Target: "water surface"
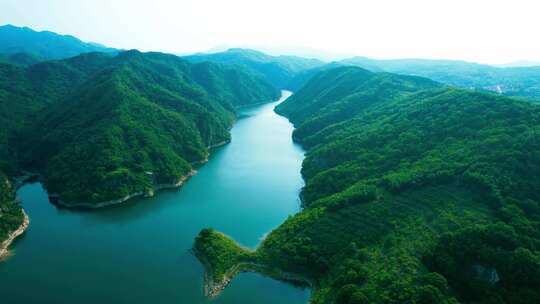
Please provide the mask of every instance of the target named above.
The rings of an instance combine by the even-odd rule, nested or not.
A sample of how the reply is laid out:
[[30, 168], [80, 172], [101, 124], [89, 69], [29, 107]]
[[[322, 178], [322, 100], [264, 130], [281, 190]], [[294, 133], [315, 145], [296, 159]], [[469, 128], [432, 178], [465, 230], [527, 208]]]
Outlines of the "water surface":
[[240, 303], [280, 304], [308, 303], [309, 291], [254, 274], [240, 274], [218, 299], [206, 300], [202, 293], [203, 268], [189, 251], [198, 232], [205, 227], [213, 227], [229, 235], [245, 246], [256, 247], [264, 235], [284, 221], [287, 216], [299, 211], [298, 193], [303, 184], [300, 174], [303, 151], [291, 141], [292, 125], [284, 118], [273, 113], [276, 103], [240, 109], [240, 118], [232, 130], [232, 142], [214, 152], [209, 161], [180, 189], [161, 191], [152, 199], [137, 199], [118, 207], [89, 211], [59, 209], [49, 203], [46, 193], [39, 183], [24, 185], [17, 193], [31, 221], [29, 230], [12, 246], [16, 254], [0, 265], [0, 298], [2, 303], [204, 303], [212, 302], [217, 304]]

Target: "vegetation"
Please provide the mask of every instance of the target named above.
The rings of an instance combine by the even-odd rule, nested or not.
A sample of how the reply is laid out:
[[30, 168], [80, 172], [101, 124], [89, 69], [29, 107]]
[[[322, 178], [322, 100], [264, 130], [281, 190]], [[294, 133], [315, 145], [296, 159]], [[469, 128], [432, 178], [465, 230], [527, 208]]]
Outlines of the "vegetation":
[[11, 25], [0, 26], [0, 40], [2, 43], [0, 46], [0, 54], [5, 54], [8, 58], [12, 55], [19, 54], [13, 58], [17, 61], [11, 63], [20, 63], [22, 58], [26, 57], [23, 62], [27, 62], [28, 58], [32, 58], [38, 61], [56, 59], [62, 59], [79, 55], [80, 54], [92, 52], [116, 52], [116, 50], [94, 43], [85, 43], [72, 36], [66, 35], [61, 35], [47, 31], [38, 32], [26, 27], [18, 27]]
[[290, 83], [301, 72], [321, 66], [325, 63], [315, 59], [309, 59], [293, 56], [271, 56], [254, 50], [238, 49], [230, 49], [224, 52], [209, 54], [200, 54], [183, 57], [191, 62], [201, 62], [208, 61], [228, 65], [240, 66], [264, 78], [268, 82], [278, 88], [290, 89], [296, 87], [296, 83]]
[[[248, 50], [235, 49], [216, 54], [190, 56], [185, 59], [159, 53], [119, 52], [83, 42], [71, 37], [7, 26], [0, 28], [0, 40], [8, 42], [0, 46], [0, 240], [21, 224], [23, 214], [8, 180], [26, 170], [40, 173], [48, 190], [67, 203], [96, 203], [144, 192], [164, 184], [174, 184], [193, 170], [194, 163], [206, 160], [209, 146], [229, 140], [229, 130], [235, 118], [235, 107], [272, 100], [278, 96], [278, 88], [300, 88], [298, 92], [275, 110], [295, 123], [294, 139], [308, 149], [301, 171], [307, 183], [301, 193], [304, 209], [272, 232], [255, 252], [247, 251], [222, 234], [205, 228], [196, 239], [194, 249], [215, 280], [225, 280], [240, 270], [256, 270], [279, 278], [303, 280], [313, 286], [312, 303], [540, 303], [540, 111], [537, 105], [478, 91], [495, 89], [509, 95], [539, 97], [537, 68], [496, 68], [457, 62], [348, 60], [341, 64], [360, 65], [383, 73], [375, 73], [356, 67], [342, 67], [290, 56], [275, 57]], [[422, 77], [391, 74], [387, 71], [430, 77], [446, 84], [477, 89], [473, 91], [452, 88]]]
[[0, 64], [0, 105], [3, 109], [0, 119], [5, 127], [1, 135], [0, 151], [5, 157], [1, 169], [13, 176], [23, 169], [40, 173], [49, 192], [58, 194], [65, 203], [94, 203], [122, 198], [131, 194], [149, 192], [153, 187], [165, 184], [175, 184], [192, 170], [192, 163], [202, 161], [208, 156], [208, 146], [229, 140], [229, 130], [235, 118], [235, 107], [273, 100], [279, 96], [279, 91], [259, 77], [246, 70], [223, 67], [209, 63], [192, 64], [173, 55], [127, 51], [115, 56], [102, 53], [90, 53], [59, 61], [44, 62], [26, 68]]
[[231, 270], [240, 264], [254, 261], [254, 257], [252, 253], [236, 244], [237, 243], [226, 236], [212, 229], [203, 229], [196, 238], [194, 246], [194, 252], [205, 264], [208, 270], [211, 270], [212, 280], [216, 282], [223, 281], [228, 276], [232, 276]]
[[312, 303], [534, 303], [539, 301], [540, 213], [540, 109], [534, 104], [495, 95], [446, 87], [426, 79], [384, 73], [380, 74], [353, 67], [343, 67], [322, 72], [313, 78], [300, 90], [275, 110], [288, 117], [297, 127], [293, 137], [308, 149], [301, 171], [307, 183], [301, 194], [304, 209], [269, 234], [255, 253], [258, 263], [306, 278], [314, 288]]

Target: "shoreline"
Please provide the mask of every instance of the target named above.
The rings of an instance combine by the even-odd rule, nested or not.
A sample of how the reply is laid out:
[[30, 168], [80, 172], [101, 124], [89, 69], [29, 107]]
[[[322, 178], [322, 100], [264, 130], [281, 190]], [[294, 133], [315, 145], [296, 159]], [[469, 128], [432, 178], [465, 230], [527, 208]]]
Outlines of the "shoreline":
[[21, 235], [26, 231], [29, 226], [30, 221], [28, 216], [25, 212], [23, 208], [21, 210], [23, 214], [23, 221], [19, 227], [14, 231], [9, 234], [7, 239], [4, 240], [0, 245], [0, 262], [6, 259], [10, 254], [9, 248], [12, 243]]
[[233, 140], [230, 139], [220, 142], [217, 143], [209, 146], [206, 148], [209, 150], [219, 147], [220, 147], [229, 143]]
[[260, 102], [248, 104], [246, 104], [234, 107], [237, 110], [247, 108], [253, 106], [258, 106], [266, 104], [268, 104], [279, 101], [280, 98], [283, 91], [288, 91], [286, 90], [280, 90], [281, 93], [280, 96], [277, 96], [278, 100], [273, 100]]
[[197, 161], [192, 162], [191, 164], [194, 165], [200, 165], [204, 164], [209, 161], [209, 158], [211, 154], [211, 150], [225, 145], [230, 143], [233, 140], [229, 139], [209, 146], [207, 146], [208, 153], [204, 159]]
[[233, 266], [223, 275], [223, 278], [218, 283], [213, 276], [213, 271], [205, 256], [195, 248], [193, 248], [189, 251], [202, 263], [204, 269], [203, 282], [203, 290], [205, 297], [212, 299], [218, 297], [228, 286], [237, 275], [241, 273], [254, 273], [277, 280], [299, 285], [308, 287], [312, 290], [316, 290], [316, 284], [309, 279], [299, 274], [290, 273], [271, 268], [265, 265], [252, 262], [241, 262]]
[[281, 271], [276, 269], [272, 270], [267, 266], [260, 264], [248, 262], [244, 262], [235, 265], [224, 275], [223, 279], [218, 282], [216, 282], [208, 270], [206, 270], [207, 266], [205, 263], [204, 286], [204, 295], [211, 299], [217, 297], [225, 290], [235, 277], [241, 273], [255, 273], [275, 280], [282, 281], [302, 286], [308, 287], [313, 290], [316, 289], [315, 284], [306, 278], [300, 275]]
[[[179, 178], [179, 179], [176, 183], [166, 184], [157, 184], [147, 191], [143, 191], [132, 193], [120, 198], [101, 202], [93, 203], [82, 202], [80, 203], [70, 203], [62, 201], [57, 194], [53, 193], [48, 194], [49, 200], [52, 204], [63, 207], [68, 208], [97, 209], [122, 204], [134, 198], [141, 197], [149, 198], [154, 196], [155, 192], [160, 190], [177, 188], [183, 185], [186, 181], [188, 179], [196, 174], [197, 170], [193, 169], [185, 175]], [[16, 189], [22, 186], [29, 180], [35, 178], [41, 179], [41, 177], [38, 173], [25, 172], [21, 177], [15, 179]], [[223, 146], [231, 142], [231, 140], [230, 139], [211, 145], [206, 148], [209, 150]], [[193, 165], [202, 165], [209, 161], [210, 152], [204, 159], [190, 163]]]
[[[255, 273], [265, 277], [271, 278], [275, 280], [281, 281], [305, 288], [310, 288], [312, 292], [317, 290], [319, 285], [316, 281], [300, 274], [283, 271], [278, 268], [260, 263], [255, 256], [254, 261], [242, 261], [232, 266], [223, 274], [223, 278], [217, 282], [214, 277], [213, 268], [208, 261], [207, 256], [197, 250], [194, 246], [190, 251], [199, 261], [202, 265], [204, 269], [203, 280], [203, 290], [205, 297], [212, 299], [218, 297], [228, 286], [239, 273]], [[272, 229], [266, 233], [261, 241], [255, 249], [243, 248], [254, 255], [260, 249], [266, 238], [272, 231]], [[293, 126], [293, 130], [296, 129], [294, 124], [284, 115], [277, 112], [274, 106], [273, 112], [279, 116], [286, 118], [289, 123]], [[279, 104], [292, 95], [292, 94], [283, 99], [283, 93], [290, 91], [282, 90], [282, 94], [281, 99], [273, 102]], [[293, 136], [293, 142], [299, 145], [303, 148], [301, 143], [295, 141]], [[299, 196], [302, 206], [303, 204], [301, 194]], [[243, 107], [256, 106], [256, 105], [247, 105]], [[243, 247], [237, 243], [239, 247]]]
[[232, 268], [225, 273], [223, 279], [217, 282], [214, 277], [212, 268], [206, 259], [206, 257], [195, 248], [193, 248], [189, 251], [202, 263], [204, 269], [203, 280], [203, 292], [204, 296], [211, 299], [216, 297], [220, 295], [223, 290], [229, 285], [235, 276], [244, 271], [241, 267], [242, 265], [241, 263], [233, 266]]
[[195, 170], [191, 170], [189, 173], [181, 177], [176, 183], [166, 184], [156, 184], [148, 191], [135, 192], [124, 197], [112, 200], [95, 203], [67, 203], [59, 199], [52, 194], [49, 195], [49, 199], [53, 204], [68, 208], [73, 208], [96, 209], [111, 206], [118, 205], [124, 203], [129, 200], [133, 198], [140, 197], [153, 197], [155, 192], [160, 190], [177, 188], [183, 185], [190, 177], [194, 176], [198, 172]]

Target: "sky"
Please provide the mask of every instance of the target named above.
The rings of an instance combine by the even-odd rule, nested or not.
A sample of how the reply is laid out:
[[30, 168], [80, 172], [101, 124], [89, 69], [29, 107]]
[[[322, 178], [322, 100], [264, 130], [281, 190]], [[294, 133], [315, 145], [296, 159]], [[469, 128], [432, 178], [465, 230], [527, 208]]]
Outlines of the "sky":
[[9, 24], [73, 35], [84, 41], [91, 41], [122, 49], [138, 49], [144, 51], [160, 51], [181, 54], [231, 47], [255, 46], [261, 49], [277, 52], [306, 54], [319, 49], [321, 54], [356, 55], [377, 58], [408, 58], [453, 59], [498, 64], [524, 60], [540, 61], [540, 0], [512, 0], [508, 1], [492, 0], [401, 0], [353, 1], [337, 0], [327, 1], [305, 0], [196, 0], [0, 0], [0, 25]]

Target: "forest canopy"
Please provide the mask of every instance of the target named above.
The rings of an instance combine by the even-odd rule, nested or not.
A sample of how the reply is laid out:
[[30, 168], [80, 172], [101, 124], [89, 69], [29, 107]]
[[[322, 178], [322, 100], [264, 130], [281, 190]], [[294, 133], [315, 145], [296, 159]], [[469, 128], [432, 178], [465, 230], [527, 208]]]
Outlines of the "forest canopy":
[[424, 78], [385, 73], [374, 73], [357, 67], [339, 67], [318, 73], [294, 95], [276, 108], [277, 112], [289, 118], [295, 125], [294, 138], [308, 150], [301, 170], [306, 182], [301, 194], [304, 210], [288, 219], [265, 239], [256, 252], [257, 262], [281, 271], [305, 277], [313, 285], [312, 303], [534, 303], [539, 301], [540, 239], [538, 232], [540, 214], [540, 109], [534, 104], [496, 95], [448, 87]]

